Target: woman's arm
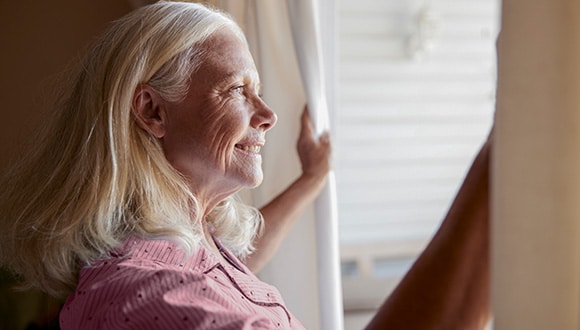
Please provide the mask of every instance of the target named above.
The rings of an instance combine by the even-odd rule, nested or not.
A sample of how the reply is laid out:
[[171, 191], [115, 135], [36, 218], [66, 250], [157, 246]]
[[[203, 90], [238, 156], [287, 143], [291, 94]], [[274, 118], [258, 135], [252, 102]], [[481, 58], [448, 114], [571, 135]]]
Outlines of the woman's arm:
[[303, 211], [316, 197], [324, 186], [330, 167], [331, 146], [328, 133], [323, 133], [318, 139], [315, 135], [306, 107], [301, 118], [301, 129], [297, 145], [297, 149], [302, 166], [302, 174], [285, 190], [260, 210], [265, 220], [265, 232], [253, 242], [257, 250], [246, 259], [246, 265], [254, 272], [258, 272], [271, 258], [276, 252], [287, 233]]
[[483, 329], [490, 316], [489, 223], [489, 186], [490, 140], [481, 149], [440, 228], [428, 246], [388, 299], [383, 304], [367, 329], [413, 330], [440, 329]]

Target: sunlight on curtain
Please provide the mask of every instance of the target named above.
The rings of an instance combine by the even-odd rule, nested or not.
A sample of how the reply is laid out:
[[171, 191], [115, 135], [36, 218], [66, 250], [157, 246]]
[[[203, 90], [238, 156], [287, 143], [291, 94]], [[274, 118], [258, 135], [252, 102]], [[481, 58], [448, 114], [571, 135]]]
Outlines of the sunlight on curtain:
[[[318, 8], [319, 2], [315, 0], [288, 0], [288, 5], [296, 53], [300, 67], [302, 80], [307, 98], [311, 116], [314, 120], [315, 127], [318, 133], [330, 129], [329, 112], [327, 101], [327, 89], [325, 84], [324, 61], [322, 44], [320, 39], [321, 21]], [[334, 174], [330, 173], [327, 184], [316, 202], [316, 230], [318, 263], [319, 267], [318, 282], [320, 299], [323, 303], [320, 307], [321, 314], [320, 319], [322, 329], [343, 329], [343, 313], [340, 277], [340, 262], [338, 236], [338, 227], [336, 199], [336, 190]], [[330, 2], [325, 7], [328, 11]]]

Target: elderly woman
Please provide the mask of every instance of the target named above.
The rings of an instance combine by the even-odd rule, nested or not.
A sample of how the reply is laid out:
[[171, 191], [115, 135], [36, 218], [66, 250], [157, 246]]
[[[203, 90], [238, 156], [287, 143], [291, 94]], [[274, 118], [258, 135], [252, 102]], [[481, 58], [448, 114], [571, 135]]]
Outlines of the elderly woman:
[[[260, 148], [265, 144], [265, 133], [276, 124], [276, 114], [261, 100], [259, 77], [241, 29], [226, 15], [194, 3], [160, 2], [135, 11], [115, 22], [90, 50], [58, 100], [51, 122], [28, 157], [5, 176], [0, 203], [2, 218], [1, 260], [31, 285], [56, 296], [69, 296], [60, 314], [61, 329], [302, 329], [301, 323], [290, 313], [276, 289], [262, 282], [253, 274], [269, 260], [298, 214], [319, 192], [329, 168], [330, 145], [327, 134], [315, 139], [307, 113], [303, 114], [298, 149], [304, 173], [284, 192], [259, 211], [238, 201], [234, 194], [244, 188], [257, 186], [262, 180]], [[485, 321], [488, 313], [487, 196], [487, 146], [476, 161], [441, 230], [394, 294], [387, 301], [368, 328], [475, 328]]]

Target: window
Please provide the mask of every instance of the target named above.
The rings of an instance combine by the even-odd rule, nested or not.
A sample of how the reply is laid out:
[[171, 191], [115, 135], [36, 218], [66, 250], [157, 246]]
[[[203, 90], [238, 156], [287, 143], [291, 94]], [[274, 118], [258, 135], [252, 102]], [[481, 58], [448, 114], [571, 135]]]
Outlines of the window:
[[346, 310], [375, 308], [406, 271], [441, 222], [473, 158], [490, 130], [494, 111], [496, 71], [495, 43], [497, 35], [499, 4], [498, 0], [447, 0], [425, 1], [369, 0], [341, 0], [339, 7], [339, 77], [338, 112], [335, 118], [335, 149], [344, 297]]

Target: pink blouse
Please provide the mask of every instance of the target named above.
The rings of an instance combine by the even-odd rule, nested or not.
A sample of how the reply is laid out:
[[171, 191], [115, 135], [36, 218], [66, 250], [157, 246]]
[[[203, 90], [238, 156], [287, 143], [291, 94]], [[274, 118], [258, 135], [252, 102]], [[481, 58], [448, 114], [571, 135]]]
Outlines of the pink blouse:
[[260, 280], [242, 263], [216, 240], [219, 248], [230, 263], [224, 263], [204, 247], [199, 247], [196, 253], [187, 258], [177, 244], [163, 240], [147, 240], [131, 237], [120, 250], [111, 256], [81, 270], [76, 291], [69, 296], [60, 313], [60, 329], [210, 329], [304, 329], [303, 325], [287, 309], [278, 290]]

